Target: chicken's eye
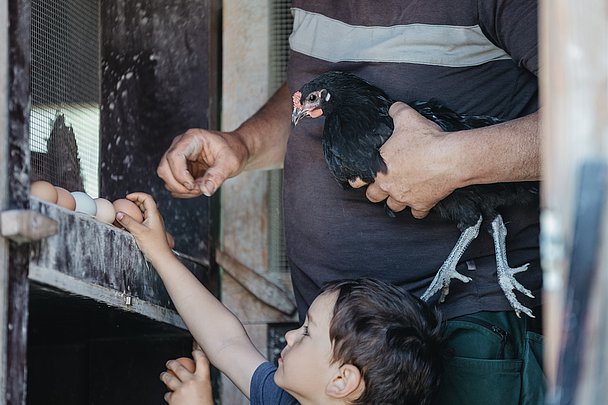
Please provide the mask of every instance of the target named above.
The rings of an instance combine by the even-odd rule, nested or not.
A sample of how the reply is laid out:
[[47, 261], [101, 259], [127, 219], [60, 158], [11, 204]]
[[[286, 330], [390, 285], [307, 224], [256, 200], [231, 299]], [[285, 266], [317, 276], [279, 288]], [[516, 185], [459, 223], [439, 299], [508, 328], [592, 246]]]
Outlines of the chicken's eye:
[[317, 97], [317, 95], [313, 93], [311, 94], [307, 97], [307, 98], [308, 101], [312, 102], [316, 101]]

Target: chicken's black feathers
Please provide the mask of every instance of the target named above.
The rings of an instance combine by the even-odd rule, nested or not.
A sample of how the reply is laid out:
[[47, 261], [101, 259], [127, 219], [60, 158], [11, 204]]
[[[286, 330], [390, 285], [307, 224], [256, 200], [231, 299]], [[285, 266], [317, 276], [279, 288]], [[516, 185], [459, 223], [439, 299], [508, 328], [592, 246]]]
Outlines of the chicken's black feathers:
[[[323, 74], [304, 85], [300, 91], [302, 100], [307, 100], [308, 95], [322, 91], [326, 98], [316, 101], [315, 106], [321, 109], [325, 120], [322, 142], [325, 159], [332, 174], [338, 183], [345, 189], [350, 188], [349, 181], [359, 178], [368, 183], [374, 182], [377, 172], [386, 172], [386, 166], [379, 150], [393, 132], [394, 126], [393, 121], [388, 112], [390, 107], [394, 102], [384, 91], [353, 74], [345, 72], [332, 71]], [[520, 182], [485, 185], [475, 185], [456, 190], [450, 195], [438, 203], [434, 209], [444, 218], [456, 222], [461, 230], [475, 223], [481, 214], [489, 220], [496, 216], [495, 208], [520, 203], [526, 203], [533, 200], [538, 192], [537, 183], [531, 182]], [[434, 99], [426, 101], [415, 101], [408, 104], [426, 118], [434, 122], [447, 132], [483, 127], [500, 123], [501, 119], [485, 115], [463, 115], [455, 112]]]
[[[373, 183], [378, 172], [386, 172], [387, 168], [379, 150], [393, 132], [394, 124], [388, 112], [393, 100], [383, 91], [352, 74], [340, 72], [327, 72], [308, 83], [293, 95], [294, 108], [292, 114], [292, 120], [294, 124], [306, 116], [314, 117], [325, 116], [322, 144], [326, 162], [335, 179], [345, 188], [350, 188], [349, 181], [359, 178], [368, 183]], [[483, 221], [494, 242], [497, 280], [507, 299], [518, 316], [522, 312], [533, 318], [532, 310], [519, 302], [513, 290], [534, 299], [533, 293], [515, 279], [515, 275], [527, 270], [529, 263], [513, 268], [509, 266], [505, 244], [507, 231], [502, 218], [497, 210], [501, 207], [532, 202], [538, 193], [538, 184], [531, 182], [474, 185], [458, 189], [437, 203], [433, 210], [443, 218], [455, 222], [461, 233], [454, 247], [421, 298], [426, 301], [441, 291], [440, 302], [448, 295], [451, 279], [457, 279], [466, 284], [472, 279], [455, 270], [469, 244], [477, 237]], [[421, 115], [434, 122], [447, 132], [483, 127], [502, 122], [498, 118], [482, 115], [460, 115], [435, 100], [409, 102]], [[394, 215], [385, 202], [385, 212]]]

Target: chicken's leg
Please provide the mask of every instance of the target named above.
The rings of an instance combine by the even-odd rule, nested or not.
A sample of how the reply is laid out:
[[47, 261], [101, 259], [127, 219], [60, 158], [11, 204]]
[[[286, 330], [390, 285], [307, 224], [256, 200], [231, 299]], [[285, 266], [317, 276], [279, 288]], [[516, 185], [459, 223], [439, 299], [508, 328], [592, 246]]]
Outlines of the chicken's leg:
[[451, 279], [456, 278], [465, 283], [469, 282], [471, 278], [463, 275], [456, 271], [456, 267], [460, 259], [472, 241], [478, 236], [480, 227], [483, 218], [480, 216], [476, 224], [465, 229], [461, 234], [456, 244], [434, 278], [430, 285], [420, 299], [427, 301], [440, 290], [442, 291], [439, 302], [443, 302], [448, 294]]
[[531, 298], [534, 298], [533, 294], [515, 279], [514, 275], [527, 270], [529, 263], [516, 268], [510, 268], [507, 261], [506, 252], [506, 239], [507, 231], [501, 216], [497, 215], [495, 219], [491, 222], [492, 228], [492, 236], [494, 241], [496, 262], [497, 266], [497, 276], [499, 284], [511, 306], [512, 306], [519, 318], [521, 311], [533, 319], [534, 317], [531, 310], [520, 303], [515, 296], [514, 289], [522, 293]]

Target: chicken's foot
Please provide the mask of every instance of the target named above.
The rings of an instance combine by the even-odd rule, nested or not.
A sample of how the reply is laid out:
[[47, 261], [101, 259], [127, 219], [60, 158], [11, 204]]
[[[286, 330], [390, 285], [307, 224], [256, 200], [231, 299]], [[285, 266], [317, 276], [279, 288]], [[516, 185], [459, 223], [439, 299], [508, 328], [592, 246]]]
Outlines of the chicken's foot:
[[528, 270], [529, 262], [517, 268], [511, 268], [508, 263], [506, 253], [506, 239], [507, 231], [501, 216], [499, 214], [492, 222], [492, 236], [494, 241], [497, 270], [497, 274], [498, 282], [507, 299], [519, 318], [521, 311], [533, 319], [534, 317], [531, 310], [518, 301], [513, 290], [516, 290], [531, 298], [535, 298], [531, 292], [515, 279], [515, 274]]
[[465, 283], [469, 282], [471, 278], [460, 274], [456, 269], [458, 262], [472, 241], [478, 236], [480, 227], [483, 218], [480, 216], [476, 224], [465, 229], [461, 234], [456, 244], [434, 278], [430, 285], [420, 299], [427, 301], [441, 289], [441, 296], [438, 302], [443, 302], [449, 293], [449, 287], [451, 279], [455, 278]]

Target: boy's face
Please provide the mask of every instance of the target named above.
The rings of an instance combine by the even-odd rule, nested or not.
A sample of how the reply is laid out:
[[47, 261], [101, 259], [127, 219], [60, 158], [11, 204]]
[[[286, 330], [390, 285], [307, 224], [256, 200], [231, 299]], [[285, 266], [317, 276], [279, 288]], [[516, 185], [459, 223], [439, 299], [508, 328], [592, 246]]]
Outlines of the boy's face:
[[329, 294], [323, 294], [317, 297], [310, 307], [303, 325], [299, 328], [286, 333], [287, 346], [284, 348], [278, 361], [278, 368], [274, 378], [277, 385], [289, 392], [297, 398], [304, 398], [313, 399], [323, 394], [328, 383], [336, 373], [339, 365], [331, 364], [332, 354], [332, 346], [329, 335], [329, 328], [338, 292], [333, 292]]

